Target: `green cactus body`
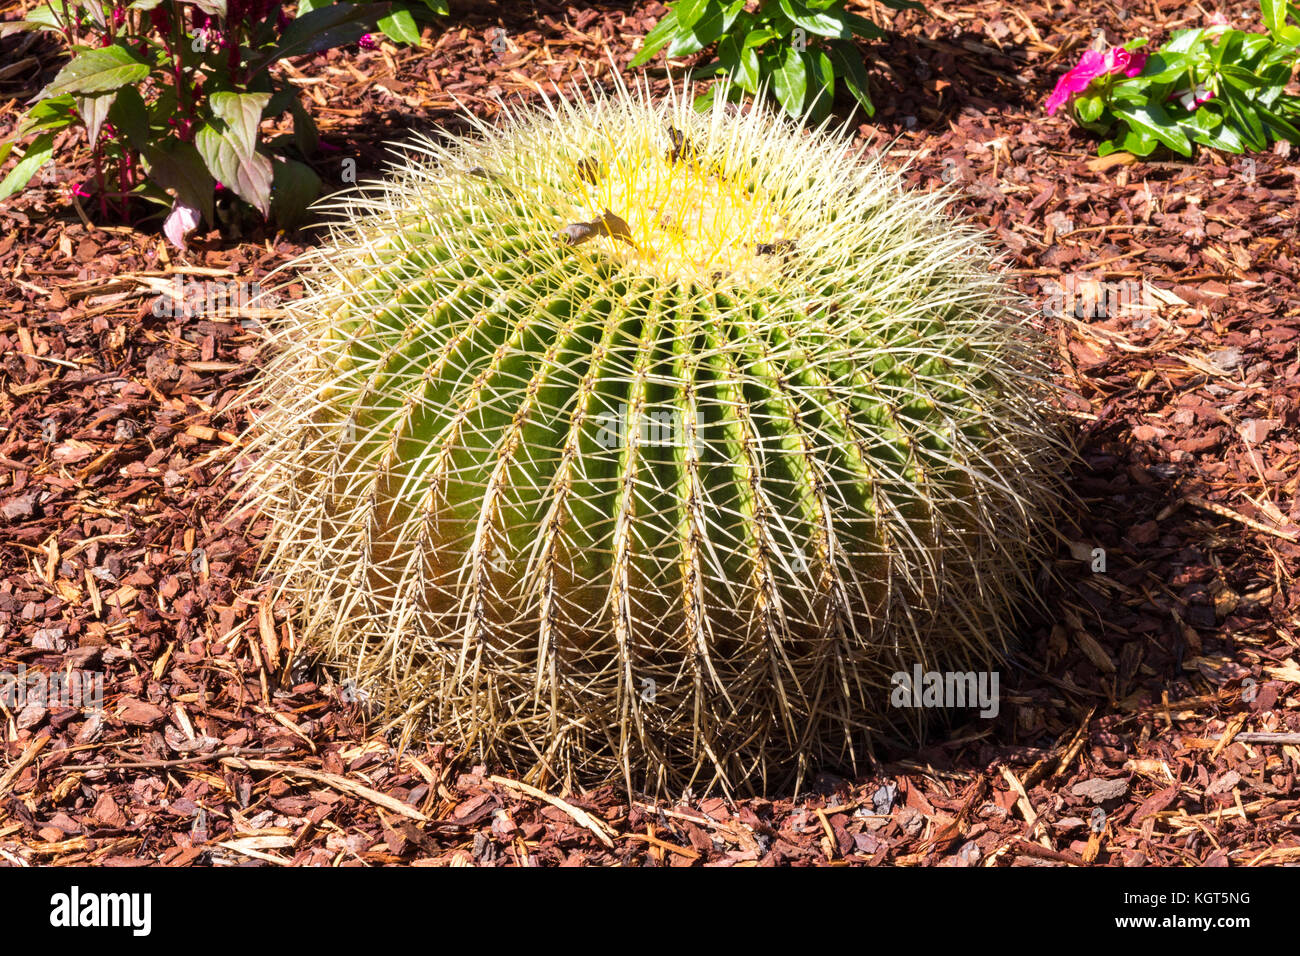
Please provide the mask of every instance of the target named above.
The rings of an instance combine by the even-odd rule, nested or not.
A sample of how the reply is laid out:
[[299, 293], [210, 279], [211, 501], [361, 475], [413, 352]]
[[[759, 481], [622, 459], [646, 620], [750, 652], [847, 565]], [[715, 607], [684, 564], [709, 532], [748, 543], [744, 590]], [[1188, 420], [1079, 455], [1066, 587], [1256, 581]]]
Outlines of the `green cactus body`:
[[[558, 102], [445, 146], [429, 143], [386, 184], [343, 197], [332, 243], [297, 264], [308, 294], [292, 304], [264, 385], [270, 404], [256, 426], [247, 493], [273, 518], [267, 569], [305, 608], [309, 636], [410, 731], [423, 730], [517, 769], [589, 782], [615, 772], [649, 790], [712, 782], [761, 788], [819, 763], [857, 760], [873, 732], [914, 719], [889, 710], [889, 675], [898, 670], [992, 666], [1011, 632], [1010, 609], [1036, 554], [1035, 529], [1054, 512], [1064, 447], [1049, 411], [1041, 343], [1010, 309], [999, 278], [972, 233], [943, 216], [943, 198], [904, 192], [894, 176], [823, 131], [807, 137], [768, 112], [693, 111], [625, 90], [587, 102]], [[670, 128], [682, 131], [691, 150], [671, 151]]]

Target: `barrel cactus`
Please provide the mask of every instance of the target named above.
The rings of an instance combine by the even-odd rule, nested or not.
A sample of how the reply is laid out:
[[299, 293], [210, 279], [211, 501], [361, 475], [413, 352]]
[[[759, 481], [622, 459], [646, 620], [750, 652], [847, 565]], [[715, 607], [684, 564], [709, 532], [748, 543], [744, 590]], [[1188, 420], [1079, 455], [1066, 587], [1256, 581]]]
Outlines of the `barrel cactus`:
[[1053, 411], [1043, 338], [1020, 316], [977, 232], [948, 217], [945, 196], [904, 190], [898, 176], [827, 128], [808, 133], [765, 109], [693, 111], [687, 98], [622, 89], [519, 108], [465, 136], [420, 142], [386, 179], [338, 198], [329, 241], [293, 265], [303, 290], [273, 337], [245, 489], [271, 520], [265, 569], [302, 608], [307, 638], [399, 730], [449, 742], [475, 758], [560, 786], [621, 777], [633, 789], [767, 788], [818, 767], [854, 767], [871, 752], [873, 735], [914, 730], [915, 712], [890, 707], [894, 672], [991, 668], [1006, 650], [1060, 499], [1059, 467], [1068, 451]]

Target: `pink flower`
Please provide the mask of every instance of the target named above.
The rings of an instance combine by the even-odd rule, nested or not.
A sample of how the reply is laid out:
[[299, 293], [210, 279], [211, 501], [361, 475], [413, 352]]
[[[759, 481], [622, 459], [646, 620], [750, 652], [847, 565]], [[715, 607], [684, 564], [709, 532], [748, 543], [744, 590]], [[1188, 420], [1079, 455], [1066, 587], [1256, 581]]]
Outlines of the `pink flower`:
[[368, 33], [361, 36], [358, 42], [360, 47], [364, 49], [375, 49], [378, 45], [373, 35]]
[[1059, 79], [1046, 104], [1049, 114], [1053, 114], [1077, 95], [1087, 90], [1094, 80], [1105, 75], [1122, 74], [1128, 78], [1138, 76], [1145, 64], [1148, 55], [1143, 51], [1132, 53], [1122, 47], [1114, 47], [1104, 53], [1093, 50], [1085, 51], [1078, 64]]
[[164, 233], [170, 242], [178, 249], [185, 249], [185, 237], [199, 227], [200, 215], [198, 210], [178, 199], [174, 203], [171, 210], [164, 223], [163, 228]]
[[1133, 78], [1140, 74], [1146, 62], [1148, 54], [1143, 50], [1131, 52], [1121, 47], [1114, 47], [1103, 56], [1107, 68], [1106, 72], [1112, 74], [1122, 73], [1126, 78]]

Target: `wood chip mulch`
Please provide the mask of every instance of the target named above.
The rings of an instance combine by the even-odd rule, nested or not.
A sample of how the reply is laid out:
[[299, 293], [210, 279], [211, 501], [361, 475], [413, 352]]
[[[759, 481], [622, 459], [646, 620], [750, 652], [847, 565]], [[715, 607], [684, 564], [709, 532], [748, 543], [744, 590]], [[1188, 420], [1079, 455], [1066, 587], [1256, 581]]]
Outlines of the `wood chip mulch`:
[[[399, 751], [336, 683], [301, 666], [292, 609], [270, 604], [254, 573], [265, 527], [226, 500], [245, 420], [227, 409], [252, 377], [260, 327], [256, 310], [182, 317], [153, 314], [160, 287], [180, 281], [256, 282], [314, 240], [307, 235], [196, 236], [184, 256], [169, 251], [158, 233], [99, 225], [69, 197], [89, 167], [79, 143], [61, 143], [56, 178], [13, 197], [0, 213], [0, 670], [102, 672], [104, 714], [33, 704], [0, 714], [0, 865], [518, 865], [632, 865], [1247, 866], [1300, 862], [1300, 659], [1300, 500], [1300, 293], [1297, 276], [1300, 157], [1287, 147], [1250, 158], [1202, 154], [1195, 162], [1097, 162], [1092, 142], [1040, 107], [1054, 80], [1101, 27], [1113, 41], [1192, 25], [1196, 12], [1138, 2], [944, 3], [893, 18], [901, 36], [878, 47], [888, 64], [874, 67], [879, 112], [857, 134], [902, 166], [915, 188], [955, 187], [960, 208], [997, 236], [1022, 293], [1043, 304], [1066, 277], [1125, 291], [1118, 305], [1077, 309], [1057, 319], [1061, 383], [1071, 390], [1085, 457], [1071, 483], [1086, 505], [1044, 597], [1050, 613], [1027, 629], [1020, 656], [1003, 672], [1000, 717], [961, 725], [919, 752], [886, 754], [872, 772], [852, 781], [824, 774], [800, 795], [729, 802], [718, 795], [650, 805], [610, 787], [579, 795], [540, 792], [434, 746]], [[288, 65], [324, 130], [319, 172], [332, 183], [345, 155], [372, 173], [407, 130], [455, 127], [458, 103], [490, 120], [497, 102], [586, 75], [603, 82], [665, 10], [657, 2], [570, 4], [468, 3], [419, 48], [344, 49]], [[0, 77], [0, 136], [59, 64], [56, 47], [20, 35], [0, 40], [0, 60], [25, 65]], [[1258, 10], [1244, 1], [1224, 8], [1240, 24]], [[504, 28], [510, 50], [494, 52], [495, 30]]]

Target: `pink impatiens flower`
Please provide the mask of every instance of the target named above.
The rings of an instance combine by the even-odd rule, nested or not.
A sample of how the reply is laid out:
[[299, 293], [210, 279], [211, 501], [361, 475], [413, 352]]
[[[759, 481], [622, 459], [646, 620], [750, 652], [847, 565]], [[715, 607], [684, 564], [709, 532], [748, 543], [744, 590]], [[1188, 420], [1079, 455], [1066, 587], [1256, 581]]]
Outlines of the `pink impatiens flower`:
[[1120, 73], [1127, 78], [1138, 76], [1148, 59], [1145, 51], [1130, 52], [1122, 47], [1113, 47], [1104, 53], [1093, 50], [1085, 51], [1078, 64], [1059, 79], [1046, 104], [1049, 114], [1053, 114], [1077, 95], [1087, 90], [1096, 78]]

